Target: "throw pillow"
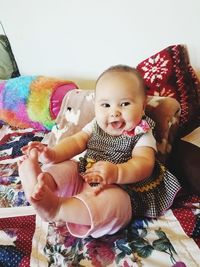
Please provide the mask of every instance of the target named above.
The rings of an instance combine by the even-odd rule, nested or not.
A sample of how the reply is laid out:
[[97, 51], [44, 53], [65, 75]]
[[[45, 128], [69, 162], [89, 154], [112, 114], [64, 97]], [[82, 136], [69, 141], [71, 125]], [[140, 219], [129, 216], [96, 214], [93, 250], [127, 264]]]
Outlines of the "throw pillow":
[[8, 79], [12, 77], [16, 77], [20, 75], [16, 61], [11, 48], [10, 43], [6, 35], [0, 35], [0, 79], [4, 80]]
[[181, 106], [180, 127], [180, 135], [184, 137], [185, 131], [189, 128], [193, 128], [195, 124], [197, 125], [200, 119], [200, 84], [198, 79], [191, 65], [190, 66], [189, 56], [186, 47], [183, 45], [172, 45], [155, 54], [141, 62], [137, 67], [138, 71], [140, 72], [144, 79], [147, 87], [147, 94], [150, 95], [165, 96], [169, 96], [175, 98], [179, 102]]
[[0, 81], [0, 120], [5, 122], [12, 126], [20, 128], [26, 128], [30, 127], [39, 130], [51, 130], [51, 129], [55, 123], [55, 120], [58, 114], [64, 95], [70, 90], [77, 88], [76, 84], [70, 81], [53, 78], [42, 76], [19, 76], [21, 77], [12, 78], [5, 81]]

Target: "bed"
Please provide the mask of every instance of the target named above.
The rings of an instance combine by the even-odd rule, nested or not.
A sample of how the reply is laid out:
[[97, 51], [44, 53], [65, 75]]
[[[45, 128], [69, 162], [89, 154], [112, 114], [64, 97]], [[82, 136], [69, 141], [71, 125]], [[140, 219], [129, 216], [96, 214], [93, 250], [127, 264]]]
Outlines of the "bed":
[[[148, 95], [148, 100], [146, 112], [156, 123], [155, 133], [158, 149], [158, 158], [172, 170], [178, 177], [183, 185], [183, 189], [170, 208], [164, 215], [157, 219], [136, 218], [132, 220], [126, 228], [111, 236], [106, 236], [96, 239], [89, 237], [82, 239], [71, 236], [68, 232], [65, 223], [48, 223], [43, 221], [37, 216], [25, 197], [18, 174], [17, 162], [21, 156], [21, 147], [31, 141], [36, 140], [52, 146], [65, 136], [75, 133], [94, 117], [93, 101], [94, 95], [93, 90], [79, 90], [74, 82], [41, 76], [22, 76], [0, 81], [0, 214], [0, 266], [26, 267], [31, 266], [49, 266], [53, 267], [66, 266], [83, 266], [88, 267], [121, 266], [125, 267], [136, 266], [158, 267], [187, 266], [200, 266], [200, 195], [198, 163], [200, 151], [196, 153], [192, 150], [189, 156], [181, 152], [183, 142], [198, 150], [198, 140], [194, 142], [194, 138], [190, 138], [195, 129], [199, 129], [199, 116], [200, 102], [199, 83], [190, 64], [185, 46], [181, 45], [174, 45], [166, 48], [140, 63], [137, 67], [145, 79]], [[185, 172], [189, 167], [181, 168], [183, 162], [188, 163], [186, 156], [195, 158], [192, 162], [197, 162], [194, 171], [190, 171], [190, 177]]]

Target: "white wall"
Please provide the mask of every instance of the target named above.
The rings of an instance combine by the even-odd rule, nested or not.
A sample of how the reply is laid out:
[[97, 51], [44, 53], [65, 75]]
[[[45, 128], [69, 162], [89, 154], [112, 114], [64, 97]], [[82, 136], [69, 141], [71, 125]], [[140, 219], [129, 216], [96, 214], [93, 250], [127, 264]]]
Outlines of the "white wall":
[[0, 0], [0, 17], [11, 43], [19, 67], [22, 74], [38, 74], [73, 79], [82, 87], [92, 88], [97, 77], [103, 70], [113, 64], [122, 63], [136, 66], [139, 62], [169, 45], [178, 44], [186, 44], [188, 48], [191, 62], [194, 68], [198, 71], [200, 68], [200, 36], [199, 32], [200, 18], [200, 0], [136, 0], [21, 0]]

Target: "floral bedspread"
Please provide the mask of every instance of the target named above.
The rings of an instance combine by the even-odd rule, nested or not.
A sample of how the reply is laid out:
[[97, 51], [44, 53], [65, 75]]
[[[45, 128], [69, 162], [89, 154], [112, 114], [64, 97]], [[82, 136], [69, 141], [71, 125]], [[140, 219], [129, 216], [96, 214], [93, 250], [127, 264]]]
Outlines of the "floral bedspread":
[[31, 129], [23, 130], [12, 129], [5, 124], [0, 130], [0, 238], [0, 266], [21, 267], [35, 266], [44, 267], [48, 266], [53, 267], [71, 266], [100, 267], [108, 266], [109, 267], [117, 266], [126, 267], [139, 266], [156, 267], [189, 266], [187, 267], [200, 266], [200, 197], [193, 195], [183, 195], [175, 200], [173, 207], [158, 219], [154, 220], [141, 219], [133, 220], [128, 227], [111, 236], [107, 236], [97, 239], [90, 237], [82, 239], [73, 237], [68, 233], [64, 223], [47, 223], [42, 221], [39, 217], [35, 215], [34, 211], [25, 198], [18, 175], [17, 166], [17, 161], [21, 154], [20, 147], [32, 140], [42, 140], [44, 133], [36, 132]]

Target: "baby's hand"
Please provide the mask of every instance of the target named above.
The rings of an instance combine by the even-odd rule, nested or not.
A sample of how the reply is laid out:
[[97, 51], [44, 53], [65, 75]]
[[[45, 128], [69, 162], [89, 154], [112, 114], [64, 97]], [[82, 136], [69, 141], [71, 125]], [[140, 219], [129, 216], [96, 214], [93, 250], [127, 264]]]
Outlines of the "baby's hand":
[[87, 169], [84, 175], [84, 179], [87, 183], [92, 184], [97, 184], [97, 186], [95, 188], [95, 192], [97, 192], [97, 193], [102, 190], [105, 186], [109, 184], [113, 184], [117, 182], [117, 180], [118, 170], [117, 165], [114, 164], [106, 161], [100, 161], [96, 163], [91, 167], [92, 168]]
[[29, 142], [28, 145], [25, 146], [21, 149], [23, 154], [28, 155], [30, 154], [31, 149], [36, 148], [38, 152], [39, 157], [39, 161], [43, 163], [49, 163], [54, 161], [55, 159], [55, 154], [53, 150], [40, 142], [36, 141], [34, 142]]

